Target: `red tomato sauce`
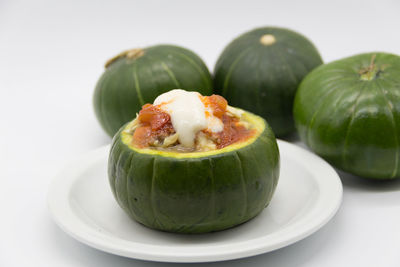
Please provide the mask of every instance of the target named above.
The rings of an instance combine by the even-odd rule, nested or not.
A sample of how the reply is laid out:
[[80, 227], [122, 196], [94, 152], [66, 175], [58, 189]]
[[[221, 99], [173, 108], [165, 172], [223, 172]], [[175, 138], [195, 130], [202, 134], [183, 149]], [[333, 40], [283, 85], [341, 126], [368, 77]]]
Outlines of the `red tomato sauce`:
[[230, 145], [234, 143], [244, 141], [251, 137], [255, 134], [255, 130], [253, 129], [250, 130], [245, 128], [244, 126], [239, 124], [239, 119], [234, 117], [229, 116], [225, 114], [222, 117], [222, 121], [224, 125], [223, 131], [216, 133], [211, 134], [217, 137], [216, 142], [217, 148], [220, 149]]

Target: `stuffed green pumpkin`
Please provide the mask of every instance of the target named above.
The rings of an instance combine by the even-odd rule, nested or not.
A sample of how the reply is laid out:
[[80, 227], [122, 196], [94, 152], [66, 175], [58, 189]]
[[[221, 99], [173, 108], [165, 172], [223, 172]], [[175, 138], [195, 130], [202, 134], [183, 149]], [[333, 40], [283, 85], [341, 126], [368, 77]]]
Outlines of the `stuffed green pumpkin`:
[[[224, 108], [212, 109], [212, 105], [207, 105], [207, 112], [203, 108], [195, 95], [194, 99], [201, 105], [186, 105], [190, 99], [179, 102], [179, 95], [175, 95], [169, 100], [157, 105], [145, 105], [136, 119], [122, 127], [114, 137], [109, 157], [108, 172], [110, 185], [114, 196], [121, 208], [134, 220], [148, 227], [164, 231], [182, 233], [202, 233], [223, 230], [244, 223], [257, 215], [269, 204], [278, 182], [280, 164], [279, 151], [274, 134], [264, 119], [251, 113], [230, 106], [226, 112]], [[216, 132], [199, 128], [198, 123], [201, 119], [203, 111], [207, 119], [217, 112], [219, 117], [213, 117], [203, 126], [213, 130], [219, 124], [218, 119], [222, 117], [223, 129]], [[174, 90], [170, 92], [186, 96], [195, 93], [181, 90]], [[191, 135], [192, 131], [198, 133]], [[225, 115], [221, 116], [221, 110]]]

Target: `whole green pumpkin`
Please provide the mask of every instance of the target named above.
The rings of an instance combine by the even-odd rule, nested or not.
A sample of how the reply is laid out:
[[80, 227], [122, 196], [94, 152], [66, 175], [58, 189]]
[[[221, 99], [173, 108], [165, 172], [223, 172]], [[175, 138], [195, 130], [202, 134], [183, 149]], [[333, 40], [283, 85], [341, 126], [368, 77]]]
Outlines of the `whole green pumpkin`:
[[121, 53], [107, 62], [105, 71], [97, 83], [94, 94], [94, 110], [99, 121], [104, 130], [111, 136], [112, 136], [127, 122], [133, 119], [137, 113], [145, 103], [152, 103], [157, 96], [172, 89], [179, 88], [193, 91], [197, 91], [204, 95], [210, 95], [212, 92], [212, 82], [210, 73], [203, 61], [194, 53], [184, 48], [170, 45], [158, 45], [146, 48], [129, 50]]
[[292, 113], [294, 96], [298, 86], [305, 75], [314, 68], [323, 63], [322, 59], [313, 44], [303, 36], [293, 31], [287, 29], [270, 27], [256, 29], [243, 34], [231, 42], [221, 54], [216, 64], [214, 72], [214, 89], [216, 93], [222, 95], [233, 105], [253, 112], [265, 118], [271, 126], [276, 135], [280, 137], [291, 133], [295, 130]]
[[340, 60], [318, 67], [304, 79], [299, 88], [294, 102], [294, 116], [300, 137], [312, 150], [338, 168], [359, 176], [378, 179], [388, 179], [400, 177], [400, 163], [399, 159], [400, 147], [400, 56], [384, 53], [365, 53]]
[[150, 149], [140, 149], [132, 145], [132, 136], [128, 131], [131, 127], [130, 123], [123, 127], [114, 137], [110, 153], [108, 167], [109, 182], [115, 198], [124, 211], [133, 219], [151, 228], [158, 229], [163, 231], [183, 233], [203, 233], [226, 229], [247, 221], [259, 214], [271, 200], [278, 181], [280, 161], [278, 148], [275, 137], [270, 127], [261, 117], [246, 112], [242, 115], [257, 128], [257, 134], [248, 140], [216, 150], [201, 152], [183, 153]]

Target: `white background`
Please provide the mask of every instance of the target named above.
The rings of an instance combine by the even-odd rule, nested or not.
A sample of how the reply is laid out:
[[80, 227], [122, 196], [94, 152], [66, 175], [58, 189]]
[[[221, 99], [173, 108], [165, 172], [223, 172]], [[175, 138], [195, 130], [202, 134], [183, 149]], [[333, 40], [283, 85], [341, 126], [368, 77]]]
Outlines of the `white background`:
[[[258, 26], [271, 25], [288, 27], [303, 33], [314, 42], [326, 62], [362, 52], [378, 50], [400, 54], [400, 0], [360, 1], [215, 1], [74, 1], [22, 1], [0, 0], [0, 250], [0, 267], [27, 266], [163, 266], [164, 264], [132, 260], [101, 252], [79, 243], [62, 232], [51, 220], [46, 204], [46, 196], [49, 183], [60, 168], [76, 156], [110, 142], [95, 119], [91, 101], [94, 86], [103, 69], [106, 59], [125, 49], [161, 43], [174, 43], [190, 48], [199, 54], [212, 69], [219, 54], [227, 43], [239, 34]], [[214, 266], [364, 266], [400, 266], [400, 182], [378, 184], [342, 175], [344, 186], [343, 205], [331, 222], [309, 238], [278, 251], [246, 259], [212, 264]]]

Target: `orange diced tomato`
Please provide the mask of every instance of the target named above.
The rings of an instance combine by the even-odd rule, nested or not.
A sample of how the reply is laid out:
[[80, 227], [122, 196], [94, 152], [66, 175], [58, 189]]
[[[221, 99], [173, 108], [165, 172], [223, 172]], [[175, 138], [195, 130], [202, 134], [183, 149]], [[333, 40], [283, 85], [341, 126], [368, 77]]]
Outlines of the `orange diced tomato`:
[[164, 112], [160, 109], [155, 106], [150, 104], [147, 104], [142, 107], [142, 109], [139, 113], [139, 118], [140, 122], [150, 124], [152, 130], [157, 130], [161, 129], [164, 125], [170, 122], [170, 116], [166, 113]]
[[134, 144], [141, 148], [146, 147], [147, 147], [152, 138], [152, 131], [150, 126], [140, 126], [142, 127], [138, 127], [135, 131], [133, 137]]
[[221, 96], [217, 95], [210, 95], [212, 96], [208, 97], [211, 105], [211, 107], [213, 110], [213, 115], [219, 118], [223, 118], [221, 117], [225, 114], [227, 106], [227, 100]]

